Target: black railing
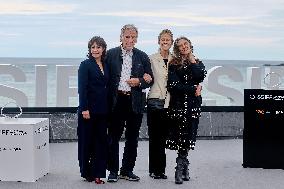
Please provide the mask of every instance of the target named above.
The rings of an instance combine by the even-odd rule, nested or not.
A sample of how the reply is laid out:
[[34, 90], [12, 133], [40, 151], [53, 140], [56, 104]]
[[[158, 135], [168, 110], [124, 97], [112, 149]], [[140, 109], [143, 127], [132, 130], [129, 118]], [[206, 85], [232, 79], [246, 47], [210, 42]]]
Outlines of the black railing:
[[[77, 107], [22, 107], [23, 114], [31, 114], [50, 113], [56, 113], [63, 112], [72, 113], [76, 113], [77, 111]], [[202, 106], [202, 112], [244, 112], [244, 106]], [[5, 109], [4, 107], [3, 113], [17, 113], [19, 112], [19, 108], [13, 107], [6, 107]]]

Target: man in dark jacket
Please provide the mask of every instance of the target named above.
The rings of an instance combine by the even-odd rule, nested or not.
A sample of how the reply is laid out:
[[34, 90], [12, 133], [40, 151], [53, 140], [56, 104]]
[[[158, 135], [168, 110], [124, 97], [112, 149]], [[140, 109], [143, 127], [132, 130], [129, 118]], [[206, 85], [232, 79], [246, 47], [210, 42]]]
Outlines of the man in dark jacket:
[[139, 177], [133, 173], [133, 168], [134, 168], [137, 155], [137, 150], [140, 126], [142, 122], [143, 112], [146, 102], [146, 93], [142, 90], [151, 86], [153, 82], [153, 76], [149, 58], [146, 53], [133, 47], [137, 43], [138, 31], [134, 25], [128, 24], [121, 29], [120, 41], [122, 42], [121, 46], [110, 49], [107, 53], [106, 63], [109, 68], [109, 98], [111, 114], [111, 123], [108, 132], [110, 141], [110, 145], [108, 161], [108, 169], [110, 173], [108, 177], [108, 182], [115, 182], [118, 180], [119, 162], [119, 142], [125, 127], [125, 145], [119, 178], [126, 179], [130, 181], [140, 181]]

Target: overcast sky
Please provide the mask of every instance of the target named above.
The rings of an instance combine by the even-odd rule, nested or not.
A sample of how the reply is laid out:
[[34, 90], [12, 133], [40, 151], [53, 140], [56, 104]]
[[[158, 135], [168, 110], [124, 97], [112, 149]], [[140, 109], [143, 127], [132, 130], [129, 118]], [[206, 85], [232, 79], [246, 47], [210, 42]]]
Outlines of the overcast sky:
[[277, 60], [284, 61], [284, 0], [278, 0], [153, 0], [83, 0], [79, 1], [71, 0], [0, 0], [0, 57], [49, 57], [82, 58], [86, 56], [88, 40], [95, 35], [99, 35], [105, 39], [109, 48], [119, 45], [119, 36], [121, 27], [127, 23], [135, 24], [139, 30], [137, 47], [149, 54], [155, 53], [158, 49], [157, 36], [161, 30], [167, 28], [172, 30], [175, 38], [184, 35], [192, 40], [196, 55], [202, 59], [233, 60]]

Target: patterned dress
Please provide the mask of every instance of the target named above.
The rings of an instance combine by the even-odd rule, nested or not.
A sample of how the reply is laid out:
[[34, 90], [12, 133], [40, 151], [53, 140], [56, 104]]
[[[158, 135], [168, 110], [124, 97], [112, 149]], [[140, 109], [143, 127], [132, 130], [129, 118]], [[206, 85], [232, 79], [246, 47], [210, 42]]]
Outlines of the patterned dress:
[[195, 97], [196, 85], [203, 81], [207, 73], [204, 64], [200, 61], [196, 64], [192, 64], [189, 62], [185, 62], [180, 65], [171, 64], [169, 67], [168, 79], [167, 88], [171, 95], [170, 102], [167, 114], [169, 119], [168, 136], [166, 142], [166, 148], [173, 150], [194, 150], [196, 139], [197, 132], [201, 110], [202, 99], [201, 96]]

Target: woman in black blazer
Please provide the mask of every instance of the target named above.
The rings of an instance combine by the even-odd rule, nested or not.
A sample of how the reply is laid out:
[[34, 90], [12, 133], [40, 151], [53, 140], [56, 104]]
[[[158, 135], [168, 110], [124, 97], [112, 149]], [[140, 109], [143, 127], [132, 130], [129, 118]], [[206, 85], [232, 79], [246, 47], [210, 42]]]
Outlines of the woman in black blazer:
[[107, 94], [108, 90], [107, 86], [108, 78], [108, 71], [104, 61], [107, 45], [103, 38], [95, 35], [88, 43], [88, 59], [81, 62], [78, 72], [78, 90], [79, 96], [78, 119], [78, 126], [77, 130], [78, 140], [78, 157], [81, 175], [85, 179], [90, 182], [94, 181], [98, 184], [102, 184], [105, 182], [99, 178], [106, 178], [107, 144], [107, 123], [106, 116], [108, 111], [107, 108]]

